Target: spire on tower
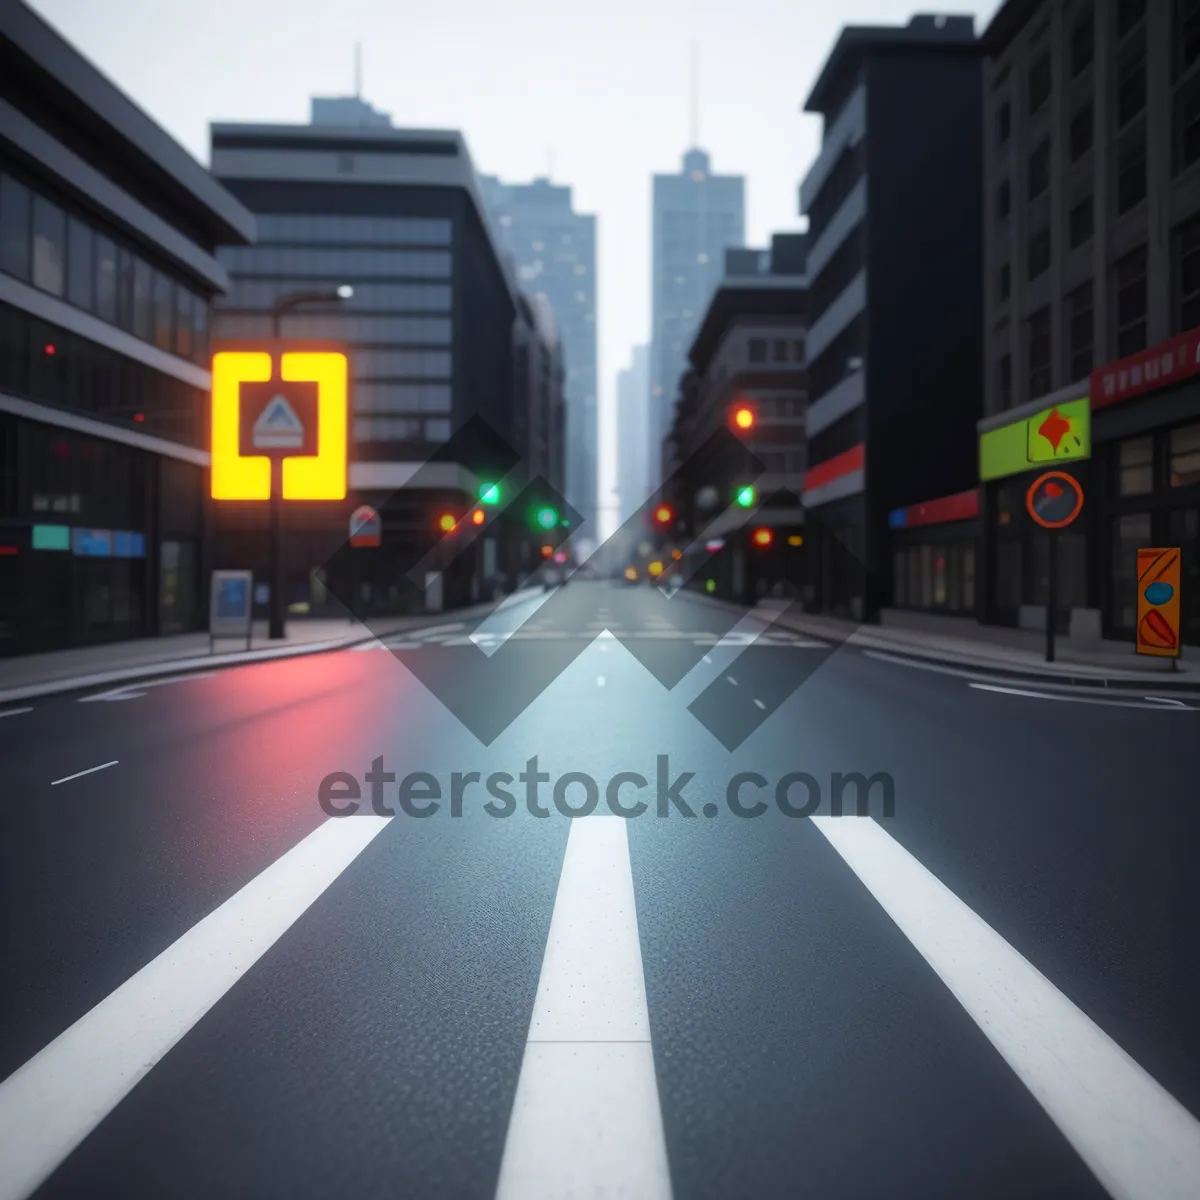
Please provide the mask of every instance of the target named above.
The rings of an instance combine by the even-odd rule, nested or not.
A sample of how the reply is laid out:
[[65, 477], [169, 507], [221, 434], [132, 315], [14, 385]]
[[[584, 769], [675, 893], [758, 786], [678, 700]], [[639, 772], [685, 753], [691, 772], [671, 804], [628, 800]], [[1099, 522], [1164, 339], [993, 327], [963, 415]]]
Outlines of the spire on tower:
[[362, 95], [362, 49], [361, 42], [356, 42], [355, 47], [355, 90], [354, 94], [356, 98], [361, 99]]
[[690, 126], [689, 133], [691, 148], [699, 148], [699, 82], [698, 43], [694, 38], [691, 45], [690, 86]]

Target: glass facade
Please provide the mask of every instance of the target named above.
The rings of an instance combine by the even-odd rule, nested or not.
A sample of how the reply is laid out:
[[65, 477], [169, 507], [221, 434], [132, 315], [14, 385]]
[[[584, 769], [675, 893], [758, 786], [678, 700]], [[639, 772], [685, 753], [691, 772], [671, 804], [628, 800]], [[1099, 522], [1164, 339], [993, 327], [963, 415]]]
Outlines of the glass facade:
[[897, 608], [960, 615], [973, 615], [975, 611], [975, 569], [977, 526], [976, 522], [953, 522], [896, 532], [894, 536], [892, 558], [892, 605]]
[[257, 217], [259, 240], [253, 247], [223, 248], [218, 254], [231, 273], [231, 291], [218, 302], [215, 329], [221, 339], [267, 339], [273, 334], [271, 310], [281, 297], [300, 292], [329, 291], [342, 284], [352, 285], [354, 295], [343, 301], [309, 304], [282, 317], [281, 332], [284, 337], [337, 340], [349, 347], [354, 378], [352, 436], [356, 444], [371, 443], [374, 456], [425, 458], [432, 444], [447, 440], [452, 406], [452, 221], [440, 218], [270, 213]]

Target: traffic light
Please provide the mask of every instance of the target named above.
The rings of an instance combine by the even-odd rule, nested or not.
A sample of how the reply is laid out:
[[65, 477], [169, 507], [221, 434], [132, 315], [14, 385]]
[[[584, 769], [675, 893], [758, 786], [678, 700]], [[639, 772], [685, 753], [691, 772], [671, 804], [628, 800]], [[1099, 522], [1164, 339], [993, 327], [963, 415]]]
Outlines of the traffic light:
[[764, 527], [754, 530], [752, 537], [752, 541], [755, 546], [762, 548], [770, 546], [774, 539], [773, 531], [769, 528]]
[[655, 509], [653, 514], [655, 523], [660, 526], [668, 526], [674, 521], [674, 510], [669, 504], [660, 504]]
[[756, 492], [754, 487], [750, 485], [745, 485], [737, 489], [735, 493], [735, 499], [738, 506], [745, 508], [750, 508], [754, 506], [756, 499]]
[[498, 484], [491, 482], [485, 482], [480, 485], [478, 496], [480, 502], [487, 505], [495, 505], [499, 503], [500, 499], [500, 489]]
[[756, 423], [756, 415], [753, 407], [745, 403], [740, 403], [734, 406], [731, 419], [734, 428], [738, 431], [744, 433], [750, 431]]
[[457, 522], [456, 517], [451, 513], [447, 512], [440, 515], [438, 519], [438, 527], [442, 532], [447, 533], [451, 532], [455, 529]]
[[663, 565], [661, 561], [655, 560], [648, 565], [648, 573], [652, 578], [656, 578], [663, 573]]
[[537, 526], [542, 529], [547, 531], [556, 527], [559, 522], [559, 517], [556, 509], [550, 506], [542, 506], [537, 509], [534, 514], [534, 519]]
[[804, 539], [802, 535], [795, 534], [789, 536], [787, 540], [788, 545], [794, 547], [801, 547], [804, 543]]
[[476, 508], [472, 514], [473, 523], [477, 526], [483, 524], [485, 519], [485, 515], [482, 509]]
[[541, 547], [541, 555], [546, 558], [551, 557], [553, 553], [553, 547], [548, 544], [543, 544]]

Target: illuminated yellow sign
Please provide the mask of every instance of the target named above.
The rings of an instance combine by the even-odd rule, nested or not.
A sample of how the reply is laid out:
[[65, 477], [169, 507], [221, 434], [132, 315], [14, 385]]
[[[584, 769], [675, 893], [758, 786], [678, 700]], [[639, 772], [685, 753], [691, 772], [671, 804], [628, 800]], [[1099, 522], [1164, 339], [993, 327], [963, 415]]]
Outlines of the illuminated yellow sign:
[[1090, 400], [1085, 397], [1050, 407], [1029, 418], [1023, 418], [982, 434], [979, 440], [979, 457], [980, 479], [984, 482], [1025, 472], [1041, 464], [1085, 459], [1090, 457]]
[[[348, 363], [345, 354], [329, 351], [285, 352], [279, 361], [281, 382], [317, 384], [317, 453], [284, 456], [281, 463], [282, 495], [285, 500], [344, 500], [347, 488]], [[258, 351], [228, 351], [215, 354], [212, 365], [212, 391], [211, 496], [217, 500], [268, 500], [271, 495], [271, 459], [264, 455], [241, 454], [241, 385], [265, 382], [272, 380], [272, 355]]]

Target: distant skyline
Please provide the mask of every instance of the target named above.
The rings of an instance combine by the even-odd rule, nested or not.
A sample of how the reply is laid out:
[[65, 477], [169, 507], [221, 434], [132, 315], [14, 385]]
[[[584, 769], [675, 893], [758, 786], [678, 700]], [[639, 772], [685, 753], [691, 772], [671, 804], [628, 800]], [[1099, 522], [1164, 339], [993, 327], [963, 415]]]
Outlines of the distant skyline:
[[902, 0], [745, 0], [734, 6], [719, 0], [525, 0], [503, 7], [477, 0], [443, 0], [437, 5], [397, 6], [389, 0], [208, 0], [33, 0], [32, 6], [201, 161], [206, 163], [210, 121], [308, 122], [311, 96], [354, 95], [356, 42], [363, 42], [363, 97], [403, 126], [461, 129], [479, 171], [519, 183], [544, 175], [573, 187], [577, 209], [598, 215], [599, 359], [602, 494], [615, 486], [615, 383], [634, 345], [650, 340], [651, 180], [655, 173], [675, 171], [691, 140], [691, 43], [698, 45], [698, 139], [717, 172], [747, 176], [747, 241], [763, 245], [773, 232], [803, 228], [797, 209], [797, 186], [820, 145], [820, 120], [798, 110], [843, 24], [904, 24], [916, 10], [971, 13], [982, 31], [1001, 0], [965, 0], [943, 6]]

